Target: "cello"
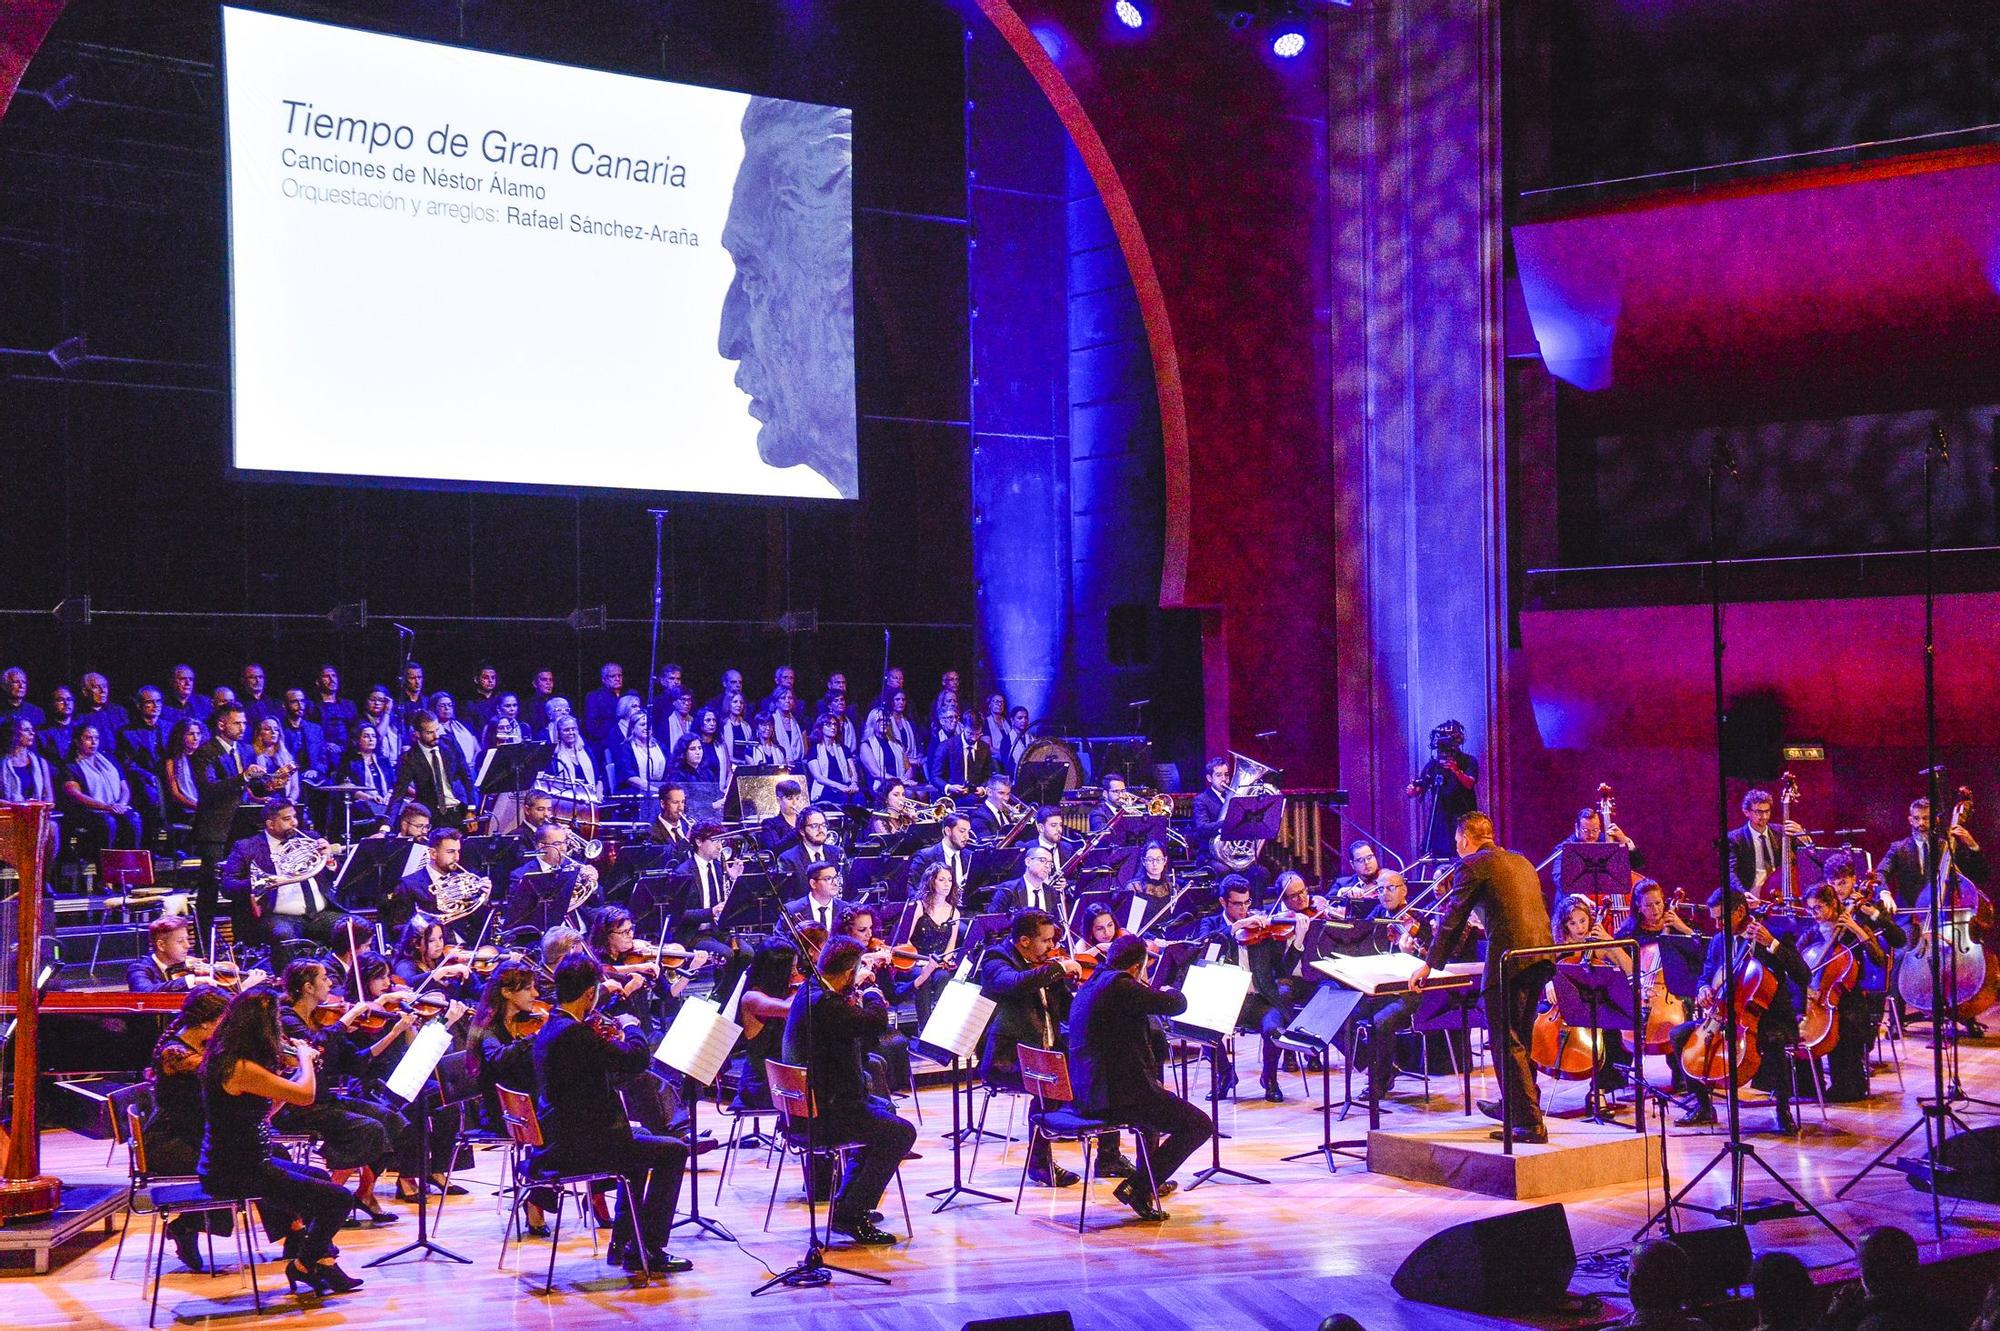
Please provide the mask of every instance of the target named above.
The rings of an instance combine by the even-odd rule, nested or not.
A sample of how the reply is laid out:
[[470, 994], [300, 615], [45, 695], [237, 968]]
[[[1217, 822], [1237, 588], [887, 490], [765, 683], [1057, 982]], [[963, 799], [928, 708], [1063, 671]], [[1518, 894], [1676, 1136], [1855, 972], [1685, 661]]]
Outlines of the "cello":
[[[1734, 1008], [1736, 1033], [1736, 1085], [1741, 1086], [1754, 1076], [1762, 1063], [1757, 1041], [1758, 1025], [1778, 990], [1781, 978], [1759, 960], [1747, 931], [1749, 920], [1760, 920], [1763, 912], [1751, 911], [1745, 931], [1736, 938], [1734, 965], [1711, 977], [1708, 997], [1697, 1006], [1698, 1024], [1683, 1048], [1680, 1065], [1688, 1077], [1716, 1087], [1729, 1083], [1728, 1009]], [[1730, 969], [1736, 980], [1731, 992], [1724, 993]]]
[[[1800, 949], [1812, 976], [1801, 1021], [1801, 1042], [1810, 1058], [1818, 1058], [1830, 1053], [1839, 1040], [1839, 1008], [1858, 985], [1862, 973], [1858, 949], [1875, 949], [1874, 935], [1854, 920], [1844, 905], [1836, 916], [1828, 922], [1830, 934]], [[1853, 932], [1852, 940], [1842, 940], [1842, 932]]]
[[[1910, 945], [1899, 953], [1896, 980], [1898, 993], [1907, 1009], [1934, 1014], [1939, 994], [1934, 990], [1933, 949], [1945, 989], [1944, 1004], [1953, 1016], [1968, 1021], [1993, 1005], [2000, 992], [2000, 974], [1996, 974], [1996, 959], [1981, 946], [1978, 929], [1982, 924], [1990, 928], [1993, 905], [1957, 871], [1954, 861], [1954, 832], [1963, 827], [1973, 805], [1971, 788], [1961, 786], [1937, 865], [1936, 879], [1925, 887], [1919, 899], [1921, 908], [1912, 919]], [[1929, 936], [1929, 903], [1939, 884], [1947, 888], [1939, 904], [1941, 925], [1938, 938]]]
[[[1552, 1001], [1537, 1015], [1531, 1032], [1530, 1057], [1534, 1065], [1558, 1080], [1588, 1080], [1599, 1067], [1607, 1063], [1601, 1032], [1593, 1029], [1572, 1026], [1563, 1019], [1556, 1003]], [[1563, 924], [1565, 932], [1569, 932], [1569, 917], [1580, 910], [1588, 910], [1587, 899], [1572, 896]], [[1592, 927], [1585, 939], [1602, 932], [1602, 922], [1610, 907], [1607, 902], [1598, 915], [1592, 917]], [[1559, 959], [1571, 962], [1581, 959], [1585, 954], [1573, 953]]]

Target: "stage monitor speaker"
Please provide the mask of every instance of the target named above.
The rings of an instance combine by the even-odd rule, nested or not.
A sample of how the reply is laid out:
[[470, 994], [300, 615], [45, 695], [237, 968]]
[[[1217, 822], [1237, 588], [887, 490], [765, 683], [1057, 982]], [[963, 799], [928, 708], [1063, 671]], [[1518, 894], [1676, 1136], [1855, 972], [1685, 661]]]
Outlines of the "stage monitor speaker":
[[[1990, 1202], [2000, 1201], [2000, 1127], [1980, 1127], [1968, 1132], [1956, 1133], [1946, 1139], [1939, 1152], [1940, 1175], [1937, 1188], [1940, 1194], [1971, 1200]], [[1912, 1185], [1924, 1191], [1924, 1179], [1920, 1171], [1911, 1174]]]
[[1072, 1314], [1067, 1311], [1054, 1312], [1002, 1317], [971, 1321], [963, 1324], [962, 1331], [1076, 1331]]
[[1426, 1239], [1407, 1257], [1392, 1278], [1392, 1287], [1406, 1299], [1481, 1313], [1550, 1307], [1563, 1299], [1576, 1267], [1576, 1256], [1563, 1204], [1556, 1203], [1451, 1226]]
[[1782, 712], [1778, 700], [1771, 695], [1755, 695], [1738, 699], [1724, 711], [1721, 735], [1722, 760], [1725, 776], [1752, 781], [1765, 781], [1777, 778], [1781, 769]]
[[1752, 1273], [1752, 1254], [1747, 1232], [1742, 1225], [1683, 1230], [1672, 1235], [1672, 1241], [1689, 1256], [1693, 1270], [1693, 1300], [1699, 1303], [1717, 1299], [1750, 1282]]

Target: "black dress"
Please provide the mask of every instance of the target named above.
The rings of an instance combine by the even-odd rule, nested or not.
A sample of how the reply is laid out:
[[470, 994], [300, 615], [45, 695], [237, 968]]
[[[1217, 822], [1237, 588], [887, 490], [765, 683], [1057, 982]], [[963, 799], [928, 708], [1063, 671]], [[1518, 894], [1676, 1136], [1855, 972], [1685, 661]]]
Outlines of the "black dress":
[[[199, 1176], [204, 1189], [215, 1196], [256, 1198], [269, 1237], [288, 1242], [288, 1248], [301, 1262], [312, 1266], [327, 1257], [335, 1236], [355, 1200], [348, 1192], [325, 1177], [322, 1171], [271, 1156], [267, 1122], [273, 1101], [259, 1095], [229, 1093], [224, 1087], [226, 1069], [214, 1064], [204, 1067], [202, 1087], [206, 1126], [199, 1164]], [[295, 1222], [304, 1225], [294, 1248], [289, 1247]]]
[[[201, 1051], [177, 1036], [164, 1041], [155, 1052], [149, 1073], [155, 1106], [143, 1125], [147, 1172], [154, 1176], [194, 1176], [199, 1168], [206, 1123], [200, 1074]], [[229, 1234], [233, 1227], [233, 1217], [224, 1211], [177, 1217], [170, 1225], [171, 1232]]]
[[737, 1110], [770, 1109], [772, 1105], [766, 1069], [766, 1060], [782, 1058], [784, 1020], [775, 1018], [764, 1021], [756, 1036], [746, 1036], [737, 1055], [737, 1088], [731, 1105]]

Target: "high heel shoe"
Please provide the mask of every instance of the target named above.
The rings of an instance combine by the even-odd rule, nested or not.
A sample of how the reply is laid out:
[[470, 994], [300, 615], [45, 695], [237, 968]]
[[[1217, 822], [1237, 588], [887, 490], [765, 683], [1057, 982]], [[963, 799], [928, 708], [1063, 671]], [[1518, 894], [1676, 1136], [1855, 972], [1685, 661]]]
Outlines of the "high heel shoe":
[[371, 1197], [365, 1200], [358, 1199], [354, 1202], [351, 1209], [368, 1217], [372, 1224], [378, 1226], [395, 1222], [400, 1220], [400, 1216], [383, 1208], [377, 1198]]
[[284, 1272], [290, 1290], [295, 1293], [302, 1283], [317, 1296], [323, 1297], [330, 1294], [346, 1294], [362, 1288], [364, 1282], [345, 1273], [337, 1264], [327, 1263], [307, 1267], [296, 1259], [285, 1263]]

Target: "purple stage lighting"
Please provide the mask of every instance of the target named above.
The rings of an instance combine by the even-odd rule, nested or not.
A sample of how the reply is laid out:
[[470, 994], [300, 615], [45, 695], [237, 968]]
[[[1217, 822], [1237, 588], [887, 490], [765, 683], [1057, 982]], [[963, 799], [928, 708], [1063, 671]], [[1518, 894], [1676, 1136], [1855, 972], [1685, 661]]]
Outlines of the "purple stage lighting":
[[1271, 41], [1271, 50], [1276, 56], [1286, 59], [1294, 58], [1302, 54], [1306, 46], [1306, 38], [1303, 32], [1297, 29], [1286, 29], [1276, 34]]
[[1112, 7], [1114, 16], [1123, 27], [1135, 31], [1143, 27], [1146, 21], [1146, 14], [1135, 0], [1116, 0]]

